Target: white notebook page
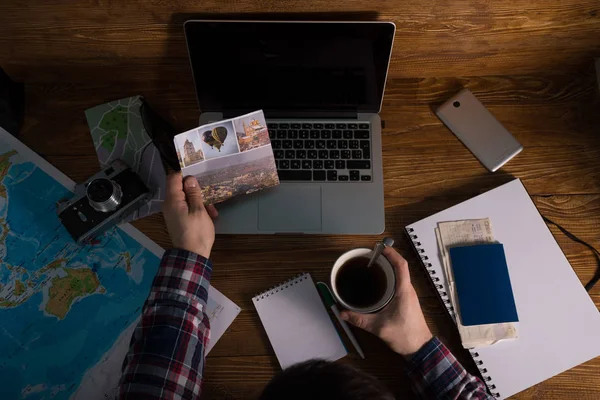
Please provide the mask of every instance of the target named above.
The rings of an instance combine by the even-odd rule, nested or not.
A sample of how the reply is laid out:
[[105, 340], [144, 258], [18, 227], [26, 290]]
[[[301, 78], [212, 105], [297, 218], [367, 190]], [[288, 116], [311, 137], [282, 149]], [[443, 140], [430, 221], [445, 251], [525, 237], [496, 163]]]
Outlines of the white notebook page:
[[491, 381], [502, 398], [506, 398], [566, 370], [600, 355], [600, 314], [553, 237], [521, 182], [517, 179], [495, 189], [413, 224], [408, 226], [417, 237], [414, 241], [419, 242], [432, 268], [442, 284], [447, 287], [439, 255], [434, 229], [438, 222], [490, 217], [496, 240], [504, 245], [508, 267], [519, 318], [517, 326], [518, 339], [498, 343], [492, 346], [475, 350], [483, 363], [480, 368], [486, 368]]
[[334, 361], [345, 356], [347, 352], [331, 320], [312, 280], [310, 274], [304, 274], [289, 282], [253, 298], [254, 304], [281, 366], [284, 369], [294, 364], [316, 358]]

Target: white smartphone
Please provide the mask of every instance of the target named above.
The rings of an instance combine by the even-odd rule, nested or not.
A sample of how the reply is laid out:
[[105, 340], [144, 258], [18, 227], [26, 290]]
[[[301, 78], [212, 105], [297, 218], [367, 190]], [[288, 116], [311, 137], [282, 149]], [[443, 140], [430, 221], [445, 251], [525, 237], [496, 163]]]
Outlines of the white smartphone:
[[523, 147], [468, 89], [464, 89], [437, 108], [436, 114], [442, 121], [461, 141], [489, 171], [494, 172], [515, 156], [522, 151]]

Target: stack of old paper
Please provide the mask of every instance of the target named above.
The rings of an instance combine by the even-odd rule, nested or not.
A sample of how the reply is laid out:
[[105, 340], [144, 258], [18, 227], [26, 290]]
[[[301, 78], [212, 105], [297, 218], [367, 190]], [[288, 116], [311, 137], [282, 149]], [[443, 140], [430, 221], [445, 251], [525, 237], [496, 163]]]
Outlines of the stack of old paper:
[[[487, 346], [495, 343], [500, 340], [518, 338], [515, 323], [503, 323], [469, 326], [465, 326], [461, 323], [454, 279], [448, 249], [452, 247], [491, 243], [495, 242], [489, 217], [484, 219], [444, 222], [440, 222], [435, 230], [445, 275], [448, 282], [448, 295], [456, 314], [456, 321], [461, 338], [463, 347], [468, 348]], [[485, 268], [485, 264], [480, 267]]]

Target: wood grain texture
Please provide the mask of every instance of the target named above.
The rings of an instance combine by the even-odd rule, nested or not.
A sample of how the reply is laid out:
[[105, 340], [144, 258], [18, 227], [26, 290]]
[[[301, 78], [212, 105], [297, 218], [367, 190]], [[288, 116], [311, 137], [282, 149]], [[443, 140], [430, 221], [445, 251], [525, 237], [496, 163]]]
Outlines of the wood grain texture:
[[[20, 139], [77, 181], [83, 181], [99, 169], [83, 110], [111, 100], [141, 94], [181, 132], [195, 126], [199, 116], [181, 23], [190, 17], [221, 17], [234, 14], [243, 18], [285, 19], [384, 20], [396, 22], [397, 30], [382, 112], [386, 226], [386, 234], [397, 239], [397, 248], [410, 262], [412, 279], [432, 331], [444, 341], [471, 373], [477, 370], [461, 346], [458, 335], [405, 236], [404, 226], [518, 177], [528, 190], [541, 213], [600, 249], [600, 101], [591, 58], [600, 56], [600, 5], [597, 0], [572, 1], [480, 0], [327, 1], [323, 0], [267, 2], [252, 0], [198, 2], [189, 0], [116, 2], [101, 0], [64, 2], [31, 0], [1, 2], [0, 8], [0, 65], [15, 78], [26, 81], [26, 116]], [[326, 280], [333, 261], [350, 247], [370, 247], [379, 236], [289, 236], [218, 236], [212, 257], [216, 265], [212, 283], [244, 309], [210, 354], [206, 366], [205, 399], [254, 399], [277, 370], [278, 364], [251, 301], [252, 295], [305, 270], [318, 280]], [[437, 118], [432, 109], [462, 88], [470, 88], [526, 149], [496, 174], [488, 173]], [[517, 395], [515, 399], [600, 399], [600, 359], [594, 359]], [[352, 354], [341, 362], [354, 364], [380, 378], [401, 398], [414, 398], [403, 373], [401, 360], [369, 333], [355, 331], [368, 356], [362, 361]], [[598, 266], [591, 251], [565, 237], [555, 226], [550, 228], [583, 284], [589, 281]], [[171, 245], [161, 214], [133, 223], [164, 248]], [[591, 292], [592, 299], [600, 308], [600, 286]]]
[[[192, 17], [236, 18], [345, 20], [352, 19], [376, 19], [394, 22], [397, 27], [391, 71], [391, 77], [413, 77], [505, 74], [508, 70], [519, 75], [552, 71], [575, 70], [589, 64], [592, 57], [600, 55], [600, 45], [597, 40], [600, 30], [599, 6], [596, 0], [567, 2], [556, 0], [541, 2], [518, 0], [491, 2], [480, 0], [459, 0], [450, 2], [441, 0], [406, 0], [401, 2], [352, 0], [339, 3], [321, 0], [306, 2], [293, 1], [263, 2], [244, 0], [233, 2], [210, 1], [199, 3], [186, 0], [163, 2], [147, 2], [140, 0], [121, 2], [93, 2], [73, 1], [60, 7], [54, 2], [24, 1], [0, 4], [0, 14], [4, 16], [0, 32], [0, 46], [5, 50], [0, 59], [2, 63], [20, 63], [24, 60], [43, 60], [58, 67], [53, 70], [60, 75], [60, 65], [83, 66], [103, 62], [109, 69], [120, 70], [119, 61], [133, 59], [168, 59], [164, 67], [187, 63], [185, 44], [181, 23]], [[68, 79], [68, 71], [61, 72]]]

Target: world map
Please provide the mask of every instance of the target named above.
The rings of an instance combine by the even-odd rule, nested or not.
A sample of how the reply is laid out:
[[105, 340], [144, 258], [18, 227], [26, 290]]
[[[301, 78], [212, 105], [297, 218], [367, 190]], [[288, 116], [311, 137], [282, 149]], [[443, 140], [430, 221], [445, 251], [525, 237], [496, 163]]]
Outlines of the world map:
[[56, 214], [56, 203], [71, 196], [71, 192], [37, 165], [24, 157], [5, 141], [0, 139], [0, 321], [0, 397], [8, 399], [68, 399], [77, 389], [85, 373], [100, 361], [122, 332], [138, 318], [159, 264], [159, 257], [119, 228], [114, 228], [87, 246], [77, 245], [62, 225]]

